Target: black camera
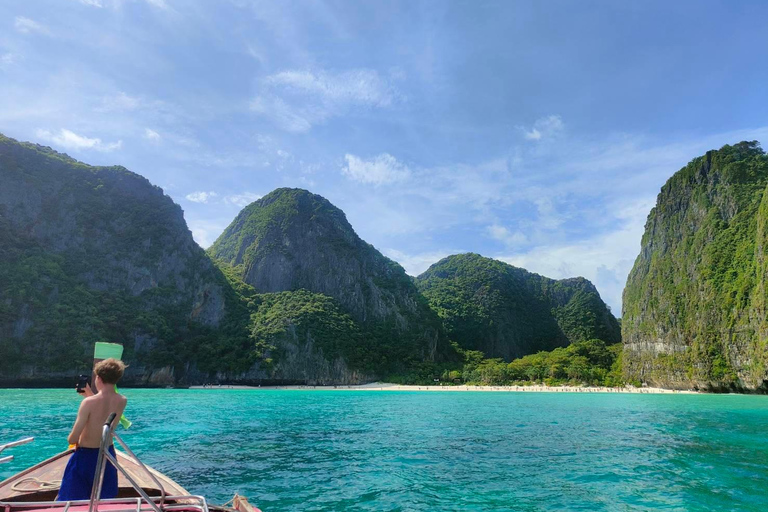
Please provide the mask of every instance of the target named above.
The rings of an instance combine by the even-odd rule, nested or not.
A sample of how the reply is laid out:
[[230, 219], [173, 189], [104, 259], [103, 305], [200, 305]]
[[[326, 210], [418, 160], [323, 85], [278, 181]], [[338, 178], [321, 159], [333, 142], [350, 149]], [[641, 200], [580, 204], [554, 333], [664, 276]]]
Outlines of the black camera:
[[85, 388], [91, 384], [91, 374], [82, 374], [79, 375], [76, 389], [77, 393], [81, 394], [85, 393]]

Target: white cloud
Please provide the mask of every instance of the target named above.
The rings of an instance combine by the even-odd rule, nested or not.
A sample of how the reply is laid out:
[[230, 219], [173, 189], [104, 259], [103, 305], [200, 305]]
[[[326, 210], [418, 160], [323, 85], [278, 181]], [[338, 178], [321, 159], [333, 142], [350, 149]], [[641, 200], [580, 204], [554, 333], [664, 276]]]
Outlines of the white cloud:
[[503, 243], [509, 247], [515, 247], [527, 243], [528, 240], [526, 235], [520, 231], [512, 232], [505, 227], [497, 224], [488, 226], [487, 231], [491, 237]]
[[101, 0], [78, 0], [81, 4], [93, 7], [97, 7], [99, 8], [103, 7]]
[[96, 110], [100, 112], [117, 112], [134, 110], [140, 107], [142, 103], [139, 98], [130, 96], [124, 92], [119, 92], [118, 94], [101, 97], [101, 106]]
[[537, 224], [540, 228], [550, 230], [556, 229], [564, 223], [564, 217], [559, 213], [555, 204], [556, 199], [546, 195], [546, 190], [536, 189], [536, 197], [531, 200], [536, 206], [538, 216], [537, 219]]
[[15, 57], [13, 53], [8, 52], [1, 55], [0, 56], [0, 69], [4, 69], [6, 67], [14, 64], [15, 62]]
[[284, 91], [284, 92], [315, 96], [331, 102], [376, 106], [386, 106], [392, 103], [393, 97], [392, 92], [386, 82], [380, 78], [376, 70], [362, 69], [332, 75], [324, 72], [314, 73], [303, 71], [285, 71], [269, 76], [265, 82], [270, 86]]
[[195, 241], [203, 248], [207, 248], [211, 246], [216, 239], [224, 230], [230, 221], [206, 220], [193, 218], [188, 221], [188, 225]]
[[248, 192], [245, 192], [241, 194], [231, 195], [224, 197], [225, 203], [243, 208], [248, 205], [257, 200], [263, 196]]
[[520, 128], [524, 131], [525, 138], [529, 140], [539, 140], [550, 137], [559, 132], [565, 127], [560, 116], [554, 115], [550, 115], [536, 120], [533, 126], [530, 130], [524, 128]]
[[383, 250], [383, 252], [386, 256], [396, 261], [405, 269], [406, 273], [412, 276], [417, 276], [427, 270], [431, 265], [448, 256], [465, 252], [460, 250], [441, 250], [415, 254], [409, 254], [392, 248]]
[[160, 134], [156, 131], [149, 128], [145, 128], [144, 138], [153, 142], [158, 142], [162, 139], [161, 138]]
[[379, 185], [403, 181], [409, 178], [411, 173], [409, 168], [394, 157], [386, 152], [368, 160], [364, 160], [354, 155], [346, 154], [345, 158], [347, 165], [342, 168], [342, 173], [351, 179], [358, 182]]
[[48, 29], [43, 25], [31, 19], [21, 16], [17, 16], [14, 23], [14, 27], [18, 32], [22, 33], [27, 34], [35, 32], [42, 34], [48, 35], [49, 33]]
[[210, 199], [217, 197], [218, 193], [211, 191], [208, 192], [204, 191], [198, 191], [189, 194], [185, 196], [187, 200], [192, 202], [206, 204], [208, 203]]
[[[768, 140], [768, 126], [753, 129], [682, 138], [671, 143], [625, 134], [610, 135], [597, 140], [563, 136], [557, 145], [527, 144], [512, 149], [508, 156], [476, 164], [462, 163], [430, 168], [420, 168], [412, 174], [407, 187], [384, 187], [365, 197], [342, 205], [352, 224], [365, 240], [382, 247], [397, 247], [399, 243], [444, 244], [445, 240], [460, 240], [465, 249], [496, 257], [552, 278], [583, 276], [591, 280], [617, 315], [621, 314], [621, 295], [628, 274], [638, 254], [647, 216], [661, 187], [667, 179], [694, 157], [714, 148], [742, 140]], [[528, 239], [524, 245], [512, 245], [493, 254], [488, 236], [511, 237], [520, 232]], [[386, 253], [408, 268], [405, 258], [411, 256]], [[488, 229], [494, 225], [506, 226], [508, 231]]]
[[[298, 133], [308, 132], [312, 128], [312, 123], [323, 119], [327, 116], [318, 113], [302, 112], [300, 108], [295, 108], [287, 104], [278, 97], [265, 97], [261, 96], [254, 99], [250, 104], [250, 109], [254, 112], [269, 117], [282, 129], [289, 132]], [[312, 119], [311, 123], [308, 118]]]
[[166, 1], [164, 0], [146, 0], [146, 3], [154, 7], [162, 9], [168, 9], [169, 7]]
[[345, 115], [357, 109], [378, 108], [388, 107], [395, 101], [397, 94], [391, 84], [380, 76], [377, 71], [368, 69], [360, 69], [333, 74], [324, 71], [316, 72], [288, 70], [271, 75], [262, 80], [259, 95], [250, 103], [250, 108], [253, 112], [270, 118], [281, 128], [290, 132], [300, 133], [310, 130], [312, 126], [324, 122], [330, 118]]
[[61, 129], [58, 134], [45, 130], [37, 130], [36, 134], [40, 139], [51, 142], [59, 146], [69, 150], [88, 150], [90, 149], [98, 151], [107, 152], [122, 148], [122, 140], [110, 143], [105, 143], [99, 138], [91, 138], [77, 134], [67, 129]]
[[640, 250], [640, 243], [648, 213], [655, 202], [655, 198], [651, 196], [631, 202], [615, 211], [615, 218], [620, 219], [619, 227], [590, 238], [577, 241], [540, 245], [529, 250], [517, 253], [497, 255], [496, 258], [511, 264], [551, 278], [558, 279], [580, 276], [587, 278], [598, 288], [604, 301], [611, 307], [614, 314], [620, 317], [623, 289], [628, 275]]

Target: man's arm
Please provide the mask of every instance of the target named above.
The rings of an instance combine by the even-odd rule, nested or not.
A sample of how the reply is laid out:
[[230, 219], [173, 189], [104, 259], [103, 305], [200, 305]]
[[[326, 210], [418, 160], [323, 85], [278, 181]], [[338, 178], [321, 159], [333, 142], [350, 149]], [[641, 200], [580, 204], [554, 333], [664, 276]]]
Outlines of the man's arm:
[[89, 413], [88, 400], [83, 400], [80, 405], [76, 419], [71, 432], [68, 437], [68, 444], [77, 444], [81, 434], [87, 423]]

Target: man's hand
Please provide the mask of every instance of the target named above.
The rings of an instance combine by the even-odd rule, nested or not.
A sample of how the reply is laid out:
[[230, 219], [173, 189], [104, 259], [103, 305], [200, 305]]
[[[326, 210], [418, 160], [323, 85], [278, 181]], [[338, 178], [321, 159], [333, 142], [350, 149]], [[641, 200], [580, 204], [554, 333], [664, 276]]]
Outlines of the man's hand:
[[83, 395], [86, 398], [96, 395], [95, 394], [92, 389], [90, 384], [89, 384], [85, 386]]

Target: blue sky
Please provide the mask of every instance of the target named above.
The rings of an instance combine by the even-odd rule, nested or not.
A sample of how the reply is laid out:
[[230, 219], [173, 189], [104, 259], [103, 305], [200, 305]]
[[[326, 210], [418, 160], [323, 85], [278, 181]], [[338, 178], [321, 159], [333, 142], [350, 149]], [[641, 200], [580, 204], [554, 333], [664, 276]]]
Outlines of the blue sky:
[[616, 1], [350, 1], [146, 0], [5, 0], [0, 13], [0, 131], [9, 136], [45, 144], [90, 164], [120, 164], [150, 179], [181, 205], [197, 242], [207, 248], [244, 205], [280, 186], [302, 187], [322, 195], [344, 210], [359, 235], [416, 275], [445, 255], [472, 250], [557, 279], [581, 275], [593, 281], [616, 315], [621, 312], [621, 291], [639, 249], [645, 219], [663, 182], [703, 151], [747, 139], [768, 142], [768, 3], [763, 1], [620, 2]]

